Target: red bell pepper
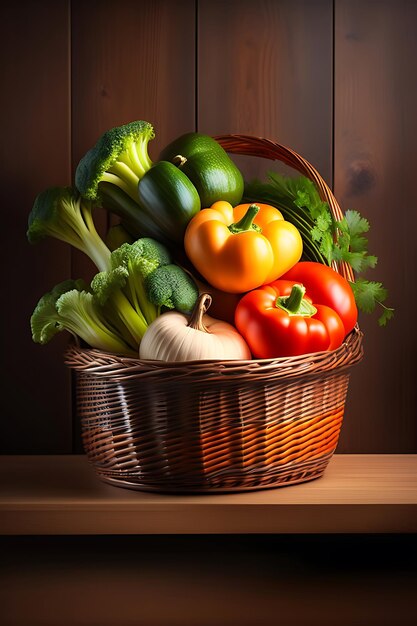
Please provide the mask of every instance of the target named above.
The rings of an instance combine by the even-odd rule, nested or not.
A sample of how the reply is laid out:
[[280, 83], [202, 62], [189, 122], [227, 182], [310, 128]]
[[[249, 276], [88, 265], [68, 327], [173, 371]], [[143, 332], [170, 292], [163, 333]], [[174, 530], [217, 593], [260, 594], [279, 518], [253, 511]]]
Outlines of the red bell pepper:
[[328, 306], [336, 311], [342, 320], [345, 328], [345, 335], [349, 334], [357, 322], [358, 312], [354, 295], [349, 283], [344, 277], [330, 267], [316, 262], [299, 262], [280, 278], [284, 280], [289, 280], [299, 282], [305, 286], [308, 296], [315, 302]]
[[[283, 278], [245, 294], [238, 303], [235, 313], [235, 325], [248, 344], [255, 358], [274, 358], [284, 356], [292, 356], [338, 348], [356, 323], [357, 311], [352, 291], [348, 282], [330, 267], [315, 262], [303, 262], [296, 265]], [[292, 274], [292, 280], [287, 278]]]

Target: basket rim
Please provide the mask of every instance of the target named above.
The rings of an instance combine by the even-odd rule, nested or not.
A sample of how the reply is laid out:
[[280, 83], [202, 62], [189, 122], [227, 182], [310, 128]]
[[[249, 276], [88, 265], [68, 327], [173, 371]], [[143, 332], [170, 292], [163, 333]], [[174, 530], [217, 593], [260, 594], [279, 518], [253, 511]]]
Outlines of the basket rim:
[[64, 355], [64, 362], [70, 369], [96, 375], [126, 378], [131, 375], [137, 377], [166, 377], [169, 373], [169, 380], [176, 376], [200, 379], [207, 377], [233, 378], [235, 380], [249, 376], [253, 381], [257, 378], [293, 378], [320, 374], [349, 368], [363, 360], [363, 334], [357, 324], [339, 348], [331, 351], [324, 351], [293, 356], [268, 359], [226, 360], [199, 360], [175, 362], [134, 358], [104, 352], [100, 350], [76, 345], [72, 342], [68, 345]]

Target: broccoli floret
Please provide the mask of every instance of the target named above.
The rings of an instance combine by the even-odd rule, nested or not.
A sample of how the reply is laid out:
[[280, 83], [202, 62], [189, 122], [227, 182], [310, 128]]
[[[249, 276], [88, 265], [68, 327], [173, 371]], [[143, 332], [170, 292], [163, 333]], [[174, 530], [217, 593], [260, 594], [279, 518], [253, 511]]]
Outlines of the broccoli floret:
[[147, 327], [159, 314], [159, 308], [148, 300], [144, 286], [144, 281], [148, 275], [161, 266], [171, 262], [171, 258], [168, 250], [164, 245], [150, 238], [141, 238], [131, 244], [124, 243], [110, 255], [110, 270], [96, 274], [91, 283], [91, 288], [99, 303], [113, 308], [114, 312], [123, 322], [129, 330], [136, 343], [139, 344]]
[[148, 276], [152, 271], [161, 266], [170, 264], [172, 260], [170, 252], [165, 245], [152, 238], [143, 237], [137, 240], [131, 244], [125, 243], [112, 253], [111, 258], [112, 267], [116, 267], [122, 265], [131, 267], [134, 273], [139, 273], [144, 277]]
[[52, 187], [39, 194], [36, 198], [28, 219], [27, 237], [30, 243], [35, 243], [45, 237], [50, 236], [65, 242], [85, 253], [101, 271], [108, 267], [110, 256], [110, 251], [97, 232], [92, 217], [93, 206], [91, 202], [82, 198], [77, 191], [69, 187]]
[[137, 354], [125, 341], [110, 324], [91, 293], [87, 291], [86, 286], [83, 280], [67, 280], [55, 286], [52, 290], [41, 297], [32, 314], [30, 321], [33, 341], [44, 345], [50, 341], [55, 334], [64, 330], [70, 332], [73, 336], [81, 338], [91, 347], [106, 351], [133, 356]]
[[141, 238], [132, 244], [124, 244], [112, 254], [112, 260], [114, 266], [127, 268], [127, 279], [125, 291], [129, 299], [135, 308], [141, 310], [147, 323], [150, 324], [160, 313], [159, 308], [149, 301], [145, 290], [144, 283], [147, 276], [160, 267], [171, 263], [171, 256], [167, 248], [159, 242], [151, 238]]
[[169, 309], [175, 309], [184, 313], [190, 313], [193, 309], [199, 294], [198, 288], [196, 284], [189, 274], [184, 271], [181, 267], [174, 264], [169, 264], [158, 268], [148, 275], [145, 281], [145, 288], [149, 301], [160, 307], [165, 307]]
[[107, 130], [98, 140], [96, 144], [86, 153], [77, 166], [75, 177], [75, 184], [77, 188], [84, 197], [97, 202], [101, 197], [100, 183], [107, 183], [120, 189], [136, 202], [138, 198], [138, 183], [146, 171], [150, 169], [152, 163], [147, 151], [148, 143], [155, 136], [153, 126], [145, 121], [134, 121], [127, 124]]

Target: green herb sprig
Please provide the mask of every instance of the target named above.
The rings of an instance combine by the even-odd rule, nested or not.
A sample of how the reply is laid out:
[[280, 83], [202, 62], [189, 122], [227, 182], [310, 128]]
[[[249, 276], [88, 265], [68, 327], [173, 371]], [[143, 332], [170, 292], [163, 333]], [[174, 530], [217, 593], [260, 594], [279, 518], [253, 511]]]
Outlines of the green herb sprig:
[[384, 304], [388, 297], [388, 292], [380, 282], [365, 279], [363, 275], [367, 270], [375, 268], [378, 260], [376, 256], [368, 253], [368, 240], [365, 235], [370, 229], [369, 221], [356, 210], [347, 210], [340, 222], [334, 219], [328, 204], [320, 198], [317, 188], [311, 180], [303, 176], [295, 177], [287, 177], [271, 171], [268, 175], [269, 182], [254, 181], [245, 185], [244, 202], [264, 202], [278, 208], [286, 220], [292, 222], [298, 229], [303, 240], [303, 259], [331, 265], [333, 261], [349, 263], [355, 274], [355, 281], [351, 283], [358, 309], [365, 313], [373, 313], [377, 306], [383, 308], [377, 323], [384, 327], [394, 314], [394, 309]]

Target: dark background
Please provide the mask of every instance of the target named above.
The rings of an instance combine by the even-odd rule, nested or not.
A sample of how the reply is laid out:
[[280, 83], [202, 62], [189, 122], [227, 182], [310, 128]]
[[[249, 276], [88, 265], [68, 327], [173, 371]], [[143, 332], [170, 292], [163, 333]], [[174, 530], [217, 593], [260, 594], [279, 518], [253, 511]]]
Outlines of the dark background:
[[[412, 0], [38, 0], [22, 0], [4, 5], [0, 21], [1, 126], [0, 159], [2, 214], [1, 243], [3, 284], [1, 314], [2, 346], [2, 420], [0, 451], [9, 454], [69, 454], [80, 451], [79, 425], [74, 409], [72, 379], [61, 358], [69, 337], [62, 335], [43, 348], [32, 343], [28, 320], [39, 297], [62, 279], [89, 275], [92, 269], [83, 257], [61, 243], [50, 239], [32, 248], [26, 240], [27, 218], [36, 195], [49, 186], [71, 184], [78, 160], [106, 129], [140, 118], [153, 123], [157, 137], [149, 146], [154, 160], [163, 146], [178, 135], [195, 129], [208, 134], [243, 133], [266, 137], [293, 148], [312, 163], [331, 186], [343, 210], [356, 208], [371, 221], [370, 251], [380, 259], [367, 278], [381, 281], [390, 292], [388, 304], [395, 307], [395, 317], [384, 330], [377, 326], [376, 315], [359, 318], [365, 337], [365, 360], [353, 370], [338, 453], [417, 453], [416, 387], [416, 268], [417, 62], [417, 3]], [[34, 537], [1, 539], [2, 612], [5, 625], [16, 626], [24, 601], [33, 626], [66, 624], [128, 626], [135, 624], [197, 625], [328, 624], [405, 625], [417, 623], [415, 591], [417, 580], [415, 538], [397, 536], [157, 537]], [[239, 162], [248, 177], [259, 176], [281, 165], [246, 158]], [[96, 213], [100, 230], [106, 228], [107, 215]]]
[[0, 563], [0, 623], [5, 626], [415, 626], [417, 619], [415, 592], [417, 582], [415, 541], [413, 547], [408, 536], [394, 535], [360, 536], [356, 535], [310, 536], [299, 535], [263, 536], [156, 536], [148, 537], [39, 537], [0, 541], [2, 556]]
[[[395, 317], [384, 330], [377, 326], [377, 315], [361, 315], [360, 322], [365, 335], [365, 360], [353, 372], [338, 453], [411, 453], [417, 451], [415, 363], [416, 333], [415, 243], [416, 213], [415, 193], [417, 84], [417, 3], [411, 0], [176, 0], [133, 1], [23, 0], [5, 5], [0, 23], [2, 138], [0, 145], [2, 208], [1, 248], [3, 256], [2, 356], [3, 414], [1, 449], [3, 453], [69, 453], [80, 451], [78, 422], [73, 410], [71, 376], [62, 362], [62, 354], [69, 336], [65, 333], [44, 347], [32, 343], [28, 319], [40, 296], [66, 277], [89, 277], [92, 269], [81, 255], [52, 238], [32, 247], [26, 240], [27, 218], [36, 195], [49, 186], [71, 184], [78, 161], [106, 129], [141, 118], [153, 123], [157, 135], [148, 148], [154, 160], [160, 149], [176, 136], [195, 129], [208, 134], [245, 133], [270, 138], [292, 148], [310, 161], [332, 187], [343, 210], [357, 208], [371, 223], [369, 251], [379, 257], [377, 268], [368, 272], [367, 278], [383, 282], [389, 291], [389, 304], [395, 308]], [[261, 176], [269, 169], [280, 170], [280, 164], [247, 158], [239, 163], [248, 177]], [[96, 220], [104, 229], [107, 216], [96, 212]]]

